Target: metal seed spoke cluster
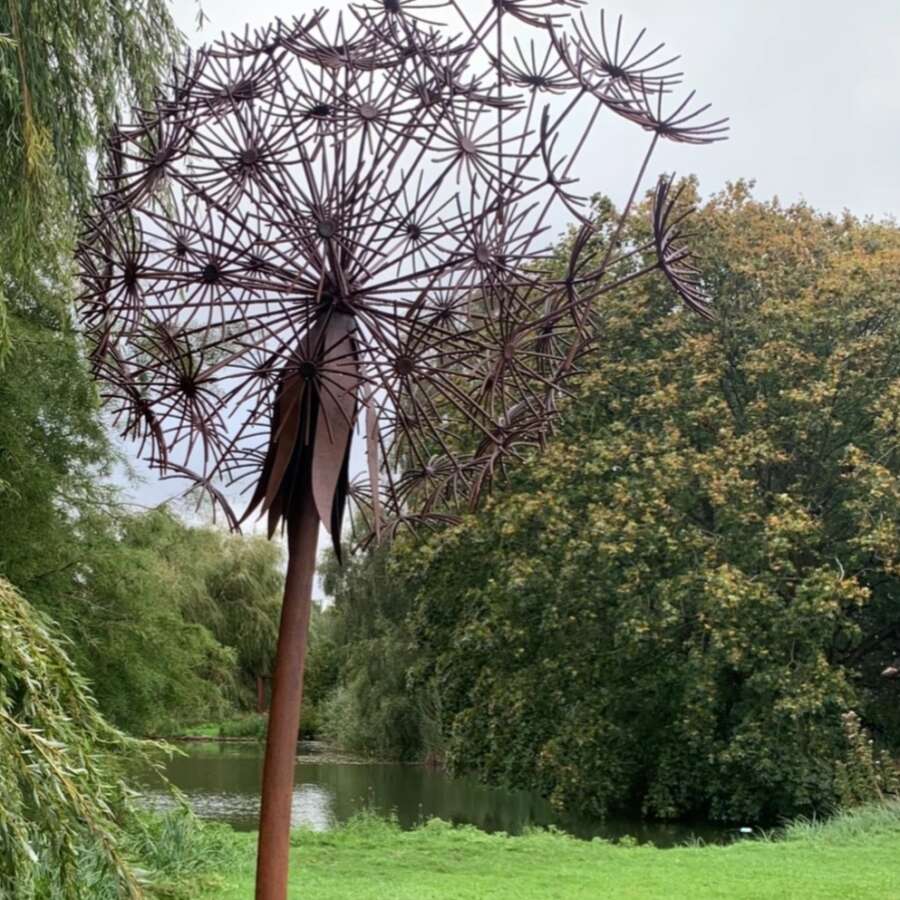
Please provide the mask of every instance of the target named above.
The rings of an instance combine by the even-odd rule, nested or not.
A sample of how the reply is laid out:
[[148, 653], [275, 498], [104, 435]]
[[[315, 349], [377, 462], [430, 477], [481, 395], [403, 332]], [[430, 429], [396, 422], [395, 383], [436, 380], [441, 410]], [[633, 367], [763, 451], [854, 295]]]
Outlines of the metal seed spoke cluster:
[[[187, 477], [207, 491], [235, 527], [252, 512], [266, 512], [271, 534], [308, 484], [319, 516], [338, 545], [347, 499], [353, 498], [372, 537], [389, 536], [401, 528], [446, 521], [454, 509], [472, 505], [509, 458], [544, 440], [564, 386], [593, 338], [591, 306], [600, 295], [654, 270], [661, 270], [692, 309], [706, 311], [703, 287], [683, 239], [669, 181], [660, 181], [648, 245], [620, 246], [619, 238], [658, 139], [700, 144], [723, 138], [725, 125], [672, 95], [681, 79], [657, 47], [585, 13], [577, 0], [367, 0], [338, 14], [324, 12], [223, 38], [186, 58], [153, 108], [140, 110], [110, 137], [106, 180], [78, 252], [83, 285], [79, 309], [116, 424], [160, 474]], [[571, 174], [606, 116], [634, 123], [649, 132], [649, 145], [618, 223], [601, 222]], [[568, 220], [578, 226], [563, 267], [554, 256], [554, 230]], [[366, 475], [350, 480], [350, 447], [357, 432], [366, 447]], [[232, 510], [227, 498], [244, 487], [250, 498], [243, 517]], [[597, 257], [600, 230], [610, 239]]]

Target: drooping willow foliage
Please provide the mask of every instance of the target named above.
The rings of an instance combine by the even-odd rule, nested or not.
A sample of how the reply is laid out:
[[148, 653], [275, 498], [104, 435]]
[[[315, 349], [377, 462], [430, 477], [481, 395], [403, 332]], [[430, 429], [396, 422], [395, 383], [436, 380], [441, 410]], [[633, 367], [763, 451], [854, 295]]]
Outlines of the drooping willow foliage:
[[33, 309], [51, 286], [65, 284], [74, 211], [82, 207], [91, 186], [95, 150], [120, 107], [147, 100], [181, 39], [164, 0], [74, 0], [61, 4], [47, 0], [6, 0], [0, 4], [0, 268], [0, 354], [7, 341], [6, 319], [10, 302]]
[[117, 822], [127, 810], [127, 791], [110, 766], [111, 752], [128, 748], [131, 753], [141, 752], [139, 744], [110, 726], [99, 713], [84, 681], [77, 673], [64, 648], [43, 619], [5, 580], [0, 579], [0, 810], [0, 897], [21, 900], [77, 899], [105, 897], [113, 884], [119, 897], [140, 897], [140, 887], [123, 854]]

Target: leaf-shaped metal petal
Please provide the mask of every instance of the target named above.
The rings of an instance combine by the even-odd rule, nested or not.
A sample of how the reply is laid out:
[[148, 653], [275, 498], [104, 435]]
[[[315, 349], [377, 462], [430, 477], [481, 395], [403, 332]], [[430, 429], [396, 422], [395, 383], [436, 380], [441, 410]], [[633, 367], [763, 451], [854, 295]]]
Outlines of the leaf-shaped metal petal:
[[269, 540], [273, 537], [284, 512], [284, 494], [279, 492], [268, 511], [267, 533]]
[[278, 421], [278, 427], [272, 438], [275, 449], [271, 471], [266, 488], [265, 501], [263, 507], [264, 511], [270, 509], [281, 489], [282, 483], [290, 465], [301, 430], [301, 415], [303, 406], [305, 382], [296, 376], [285, 379], [276, 402]]
[[[330, 534], [332, 530], [332, 511], [356, 415], [357, 394], [360, 378], [354, 343], [351, 334], [353, 323], [349, 316], [333, 315], [328, 323], [322, 359], [322, 372], [319, 385], [319, 408], [314, 441], [311, 478], [314, 501], [321, 520]], [[336, 542], [340, 535], [331, 535]]]
[[349, 466], [351, 441], [348, 440], [341, 470], [339, 474], [332, 505], [330, 528], [333, 546], [338, 563], [342, 564], [341, 536], [343, 519], [349, 493]]
[[275, 438], [278, 428], [277, 399], [272, 418], [272, 432], [261, 472], [255, 487], [253, 495], [245, 511], [238, 524], [243, 524], [260, 504], [266, 496], [267, 488], [271, 474], [273, 462], [276, 450], [276, 442]]

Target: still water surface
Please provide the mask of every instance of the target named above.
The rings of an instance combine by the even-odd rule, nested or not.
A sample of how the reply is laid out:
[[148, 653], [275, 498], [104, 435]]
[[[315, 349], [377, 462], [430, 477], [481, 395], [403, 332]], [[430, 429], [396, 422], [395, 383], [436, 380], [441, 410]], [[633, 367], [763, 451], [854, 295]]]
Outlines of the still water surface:
[[[728, 840], [734, 832], [719, 826], [647, 823], [637, 819], [609, 819], [602, 821], [558, 813], [546, 800], [529, 792], [490, 788], [468, 778], [453, 778], [442, 772], [421, 766], [361, 761], [329, 752], [319, 744], [300, 745], [293, 798], [293, 824], [324, 830], [339, 824], [365, 808], [396, 816], [402, 828], [411, 828], [433, 816], [458, 824], [472, 824], [483, 830], [519, 834], [528, 827], [552, 825], [581, 838], [601, 837], [614, 840], [626, 835], [661, 846], [672, 846], [698, 837], [709, 842]], [[166, 765], [167, 778], [185, 794], [198, 816], [228, 823], [240, 830], [255, 830], [258, 811], [258, 795], [262, 766], [262, 744], [190, 743], [179, 745], [186, 755], [173, 757]], [[147, 804], [162, 808], [170, 804], [157, 779], [145, 773], [140, 778]]]

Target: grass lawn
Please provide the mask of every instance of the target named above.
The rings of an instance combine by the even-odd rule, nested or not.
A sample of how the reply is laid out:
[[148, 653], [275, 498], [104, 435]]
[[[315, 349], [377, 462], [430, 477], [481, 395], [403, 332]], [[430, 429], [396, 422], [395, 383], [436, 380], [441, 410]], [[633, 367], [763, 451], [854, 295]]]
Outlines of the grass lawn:
[[[535, 833], [520, 838], [485, 834], [473, 828], [456, 828], [435, 821], [413, 832], [403, 832], [388, 822], [365, 818], [328, 833], [297, 832], [293, 843], [291, 899], [318, 900], [575, 900], [601, 898], [730, 898], [789, 898], [799, 900], [818, 898], [900, 900], [900, 805], [843, 814], [825, 825], [793, 825], [782, 839], [746, 841], [725, 847], [695, 846], [665, 850], [580, 841], [557, 833]], [[235, 868], [217, 875], [217, 883], [196, 895], [204, 900], [245, 900], [253, 896], [255, 834], [235, 835]]]

